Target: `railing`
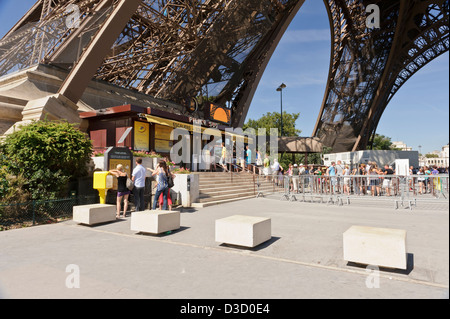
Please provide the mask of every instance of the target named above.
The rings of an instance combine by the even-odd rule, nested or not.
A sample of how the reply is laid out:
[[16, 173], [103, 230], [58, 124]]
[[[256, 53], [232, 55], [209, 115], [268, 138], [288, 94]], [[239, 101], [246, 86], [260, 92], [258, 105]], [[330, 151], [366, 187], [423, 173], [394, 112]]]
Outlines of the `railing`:
[[314, 201], [318, 199], [322, 202], [343, 205], [345, 203], [350, 204], [352, 199], [361, 198], [363, 195], [365, 200], [387, 200], [392, 201], [397, 209], [407, 204], [411, 210], [413, 206], [417, 206], [417, 202], [440, 202], [448, 204], [449, 192], [449, 175], [417, 175], [409, 176], [387, 175], [354, 175], [336, 176], [314, 175], [301, 175], [297, 176], [275, 175], [264, 176], [258, 175], [256, 181], [258, 197], [265, 195], [265, 192], [260, 189], [261, 180], [265, 179], [272, 182], [277, 191], [281, 193], [281, 200], [300, 201]]
[[52, 200], [37, 200], [21, 203], [0, 204], [0, 231], [24, 225], [28, 226], [39, 224], [51, 223], [54, 222], [72, 217], [73, 210], [73, 206], [92, 204], [98, 203], [99, 199], [98, 196], [80, 196], [78, 197], [74, 197]]

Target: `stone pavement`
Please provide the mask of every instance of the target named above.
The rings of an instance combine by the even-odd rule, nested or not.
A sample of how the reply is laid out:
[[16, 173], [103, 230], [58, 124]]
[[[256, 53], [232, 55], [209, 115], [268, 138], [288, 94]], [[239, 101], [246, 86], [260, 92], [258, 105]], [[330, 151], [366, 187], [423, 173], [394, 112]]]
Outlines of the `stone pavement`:
[[[141, 235], [130, 230], [130, 218], [116, 222], [93, 227], [82, 226], [70, 221], [57, 224], [0, 232], [0, 298], [97, 298], [206, 299], [347, 299], [374, 298], [440, 299], [449, 297], [449, 212], [440, 210], [395, 210], [387, 208], [346, 206], [341, 207], [297, 202], [284, 202], [276, 199], [259, 198], [204, 208], [181, 211], [181, 230], [159, 236]], [[410, 266], [407, 272], [383, 270], [379, 273], [379, 288], [369, 289], [366, 284], [371, 274], [365, 268], [347, 264], [343, 259], [342, 235], [352, 225], [405, 229], [408, 233], [407, 244]], [[215, 242], [214, 230], [215, 220], [237, 214], [272, 218], [272, 240], [254, 249], [244, 249]], [[79, 288], [68, 289], [76, 273], [79, 269]]]

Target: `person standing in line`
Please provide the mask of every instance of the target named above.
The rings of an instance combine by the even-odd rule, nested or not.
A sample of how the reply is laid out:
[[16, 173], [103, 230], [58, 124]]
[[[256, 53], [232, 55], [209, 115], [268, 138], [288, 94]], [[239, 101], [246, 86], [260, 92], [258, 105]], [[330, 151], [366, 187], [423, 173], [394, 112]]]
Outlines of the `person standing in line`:
[[[170, 191], [171, 189], [168, 184], [167, 204], [168, 204], [169, 211], [172, 211], [172, 207], [173, 203], [171, 197]], [[161, 193], [158, 200], [159, 208], [161, 211], [164, 203], [164, 198], [163, 193]], [[170, 170], [169, 166], [167, 166], [168, 175], [169, 176], [171, 176], [174, 180], [176, 177], [176, 175], [171, 173]], [[160, 178], [160, 176], [156, 174], [156, 181], [157, 185], [153, 188], [157, 190]], [[154, 172], [157, 171], [149, 168], [147, 168], [152, 174], [153, 175]], [[165, 159], [166, 165], [167, 165], [168, 159]]]
[[300, 164], [299, 165], [299, 175], [304, 175], [306, 170], [306, 166], [302, 163]]
[[433, 166], [432, 175], [439, 175], [440, 172], [439, 171], [437, 167], [438, 166]]
[[341, 161], [339, 159], [337, 162], [336, 169], [337, 181], [337, 192], [341, 192], [342, 177], [344, 174], [344, 166], [343, 166]]
[[[439, 190], [440, 188], [439, 183], [440, 185], [440, 179], [435, 177], [436, 178], [432, 178], [431, 181], [433, 195], [435, 195], [435, 192]], [[432, 167], [431, 175], [436, 176], [440, 174], [440, 173], [437, 166], [436, 165]]]
[[[172, 211], [172, 207], [173, 203], [171, 197], [171, 188], [168, 184], [168, 190], [167, 199], [169, 211]], [[168, 176], [172, 177], [173, 181], [176, 177], [175, 174], [172, 174], [169, 166], [167, 166]], [[163, 194], [161, 194], [159, 199], [159, 203], [160, 211], [164, 201]]]
[[246, 159], [245, 161], [246, 156], [246, 152], [245, 147], [243, 148], [239, 147], [238, 149], [237, 147], [237, 153], [239, 156], [238, 164], [239, 168], [238, 171], [240, 170], [242, 173], [245, 172], [246, 166]]
[[236, 147], [233, 147], [233, 154], [231, 162], [231, 170], [235, 172], [238, 172], [237, 164], [236, 151]]
[[[430, 189], [431, 183], [429, 177], [426, 177], [424, 181], [425, 189], [425, 193], [431, 193], [431, 187]], [[424, 174], [427, 176], [432, 175], [432, 174], [428, 166], [424, 166]]]
[[256, 174], [256, 169], [258, 170], [258, 175], [261, 175], [261, 168], [263, 164], [263, 162], [260, 151], [258, 150], [256, 150], [256, 168], [254, 167], [254, 174]]
[[265, 177], [265, 178], [267, 181], [270, 177], [271, 173], [270, 160], [268, 154], [265, 154], [265, 158], [263, 164], [264, 166], [263, 170]]
[[[373, 178], [368, 178], [368, 188], [370, 189], [372, 197], [373, 196], [375, 196], [376, 190], [376, 178], [372, 177]], [[373, 168], [371, 168], [368, 174], [369, 175], [376, 175], [376, 170]]]
[[145, 210], [145, 201], [144, 194], [145, 190], [146, 170], [142, 165], [142, 158], [136, 158], [136, 166], [133, 171], [132, 176], [132, 180], [135, 186], [133, 192], [135, 199], [135, 211], [137, 212]]
[[167, 211], [168, 201], [168, 193], [169, 189], [168, 184], [168, 178], [169, 174], [166, 162], [163, 160], [161, 160], [156, 170], [153, 171], [152, 176], [158, 176], [158, 182], [152, 209], [155, 210], [161, 194], [163, 195], [163, 205], [162, 209]]
[[315, 170], [313, 165], [310, 165], [308, 170], [308, 174], [309, 176], [307, 180], [308, 182], [309, 188], [312, 189], [314, 183], [314, 179], [313, 175], [315, 174]]
[[344, 175], [343, 182], [343, 190], [342, 192], [348, 196], [350, 195], [351, 189], [351, 178], [349, 177], [352, 173], [351, 169], [350, 169], [349, 165], [345, 165], [345, 167], [343, 171], [343, 177]]
[[322, 193], [322, 182], [321, 178], [322, 174], [322, 170], [321, 167], [319, 167], [314, 171], [314, 175], [317, 176], [314, 180], [314, 191]]
[[331, 194], [333, 194], [335, 190], [336, 184], [336, 163], [334, 162], [332, 162], [330, 167], [327, 168], [326, 175], [329, 176], [330, 190]]
[[[385, 177], [383, 181], [383, 186], [386, 190], [386, 196], [391, 196], [392, 178], [393, 177]], [[383, 175], [394, 175], [394, 171], [388, 166], [390, 165], [385, 165], [385, 167], [383, 171], [382, 172]]]
[[327, 168], [327, 170], [326, 175], [331, 176], [336, 176], [336, 164], [337, 163], [333, 162], [330, 164], [332, 165]]
[[246, 147], [246, 162], [247, 168], [249, 172], [251, 171], [252, 155], [251, 149], [250, 149], [248, 145]]
[[228, 171], [226, 164], [226, 159], [227, 151], [225, 146], [225, 142], [222, 142], [222, 148], [220, 161], [219, 163], [222, 167], [225, 173], [226, 172]]
[[[309, 187], [309, 177], [306, 177], [310, 175], [310, 171], [308, 165], [304, 165], [304, 169], [302, 174], [303, 176], [299, 178], [299, 192], [300, 190], [300, 185], [302, 189], [301, 190], [303, 193], [304, 189], [305, 189]], [[300, 176], [300, 173], [299, 174]]]
[[[411, 178], [410, 180], [409, 178], [409, 190], [412, 191], [414, 190], [415, 186], [415, 178]], [[417, 170], [413, 167], [415, 166], [410, 166], [409, 169], [409, 175], [412, 176], [416, 175], [417, 174]]]
[[353, 192], [354, 194], [359, 196], [360, 194], [360, 186], [359, 179], [354, 176], [357, 176], [360, 168], [356, 167], [352, 170], [351, 175], [352, 175], [351, 180], [352, 181], [350, 181], [353, 188]]
[[286, 174], [286, 170], [280, 165], [282, 164], [279, 164], [278, 181], [278, 185], [284, 187], [285, 187], [284, 182], [284, 175]]
[[370, 169], [369, 175], [372, 175], [374, 177], [370, 177], [370, 181], [369, 183], [371, 190], [371, 195], [374, 196], [381, 196], [381, 188], [379, 178], [377, 175], [380, 175], [380, 171], [378, 169], [376, 165], [374, 165], [371, 170]]
[[[421, 195], [425, 193], [426, 192], [425, 183], [425, 178], [424, 177], [420, 177], [418, 178], [419, 188], [419, 194]], [[421, 167], [417, 173], [417, 175], [425, 175], [423, 167], [422, 169]]]
[[367, 183], [367, 179], [360, 176], [363, 176], [367, 174], [366, 168], [366, 164], [360, 164], [360, 166], [358, 170], [358, 176], [359, 174], [358, 181], [360, 188], [360, 195], [367, 195], [367, 191], [366, 187]]
[[124, 205], [123, 218], [125, 218], [128, 207], [128, 199], [131, 192], [127, 187], [127, 183], [128, 175], [127, 173], [123, 171], [123, 165], [119, 164], [120, 165], [117, 165], [116, 169], [108, 171], [110, 172], [110, 173], [117, 177], [118, 181], [117, 204], [117, 209], [116, 218], [118, 219], [120, 218], [121, 206], [122, 198], [124, 201]]
[[299, 178], [299, 172], [298, 165], [296, 164], [293, 165], [291, 176], [292, 176], [293, 192], [297, 194], [298, 194]]
[[274, 162], [271, 168], [272, 169], [273, 177], [273, 181], [278, 187], [278, 176], [280, 169], [280, 164], [278, 163], [278, 159], [274, 159]]
[[288, 181], [289, 187], [289, 191], [292, 192], [293, 190], [292, 179], [292, 175], [293, 165], [291, 162], [288, 167], [288, 169], [286, 173]]

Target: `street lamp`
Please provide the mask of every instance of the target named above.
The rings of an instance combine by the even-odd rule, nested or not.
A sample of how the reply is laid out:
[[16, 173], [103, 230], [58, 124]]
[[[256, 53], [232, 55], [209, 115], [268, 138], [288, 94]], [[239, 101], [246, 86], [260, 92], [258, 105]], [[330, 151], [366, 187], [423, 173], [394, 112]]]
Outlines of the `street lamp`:
[[282, 138], [284, 134], [283, 133], [283, 98], [282, 91], [287, 87], [283, 82], [277, 89], [278, 92], [280, 92], [281, 98], [281, 136]]

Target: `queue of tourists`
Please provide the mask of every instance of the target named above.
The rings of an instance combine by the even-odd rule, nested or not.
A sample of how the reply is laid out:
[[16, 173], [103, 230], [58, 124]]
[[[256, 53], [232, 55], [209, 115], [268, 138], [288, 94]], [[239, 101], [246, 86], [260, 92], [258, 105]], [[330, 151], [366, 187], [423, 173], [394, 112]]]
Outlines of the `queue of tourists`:
[[155, 195], [153, 201], [152, 207], [154, 211], [158, 207], [163, 210], [172, 210], [172, 200], [170, 194], [170, 188], [173, 187], [173, 179], [175, 179], [176, 175], [171, 173], [167, 164], [168, 160], [164, 159], [160, 160], [156, 168], [145, 168], [142, 164], [142, 158], [135, 158], [136, 165], [130, 177], [124, 170], [123, 165], [117, 165], [116, 169], [110, 170], [110, 173], [117, 177], [118, 182], [117, 199], [116, 203], [117, 207], [116, 217], [117, 219], [121, 218], [121, 212], [122, 200], [123, 202], [123, 218], [125, 218], [128, 207], [129, 196], [133, 193], [134, 197], [135, 211], [137, 212], [145, 210], [145, 183], [147, 171], [151, 171], [152, 177], [156, 177], [156, 184], [154, 192]]
[[289, 188], [290, 193], [302, 193], [306, 188], [308, 192], [353, 195], [363, 196], [367, 195], [374, 196], [399, 196], [403, 181], [409, 191], [421, 195], [439, 192], [444, 188], [448, 193], [448, 168], [426, 167], [415, 168], [411, 165], [408, 176], [399, 176], [393, 166], [387, 165], [382, 166], [375, 162], [370, 162], [353, 167], [340, 161], [332, 162], [330, 166], [318, 165], [290, 164], [285, 168], [275, 158], [272, 163], [266, 154], [262, 167], [261, 173], [266, 179], [273, 182], [275, 186]]

